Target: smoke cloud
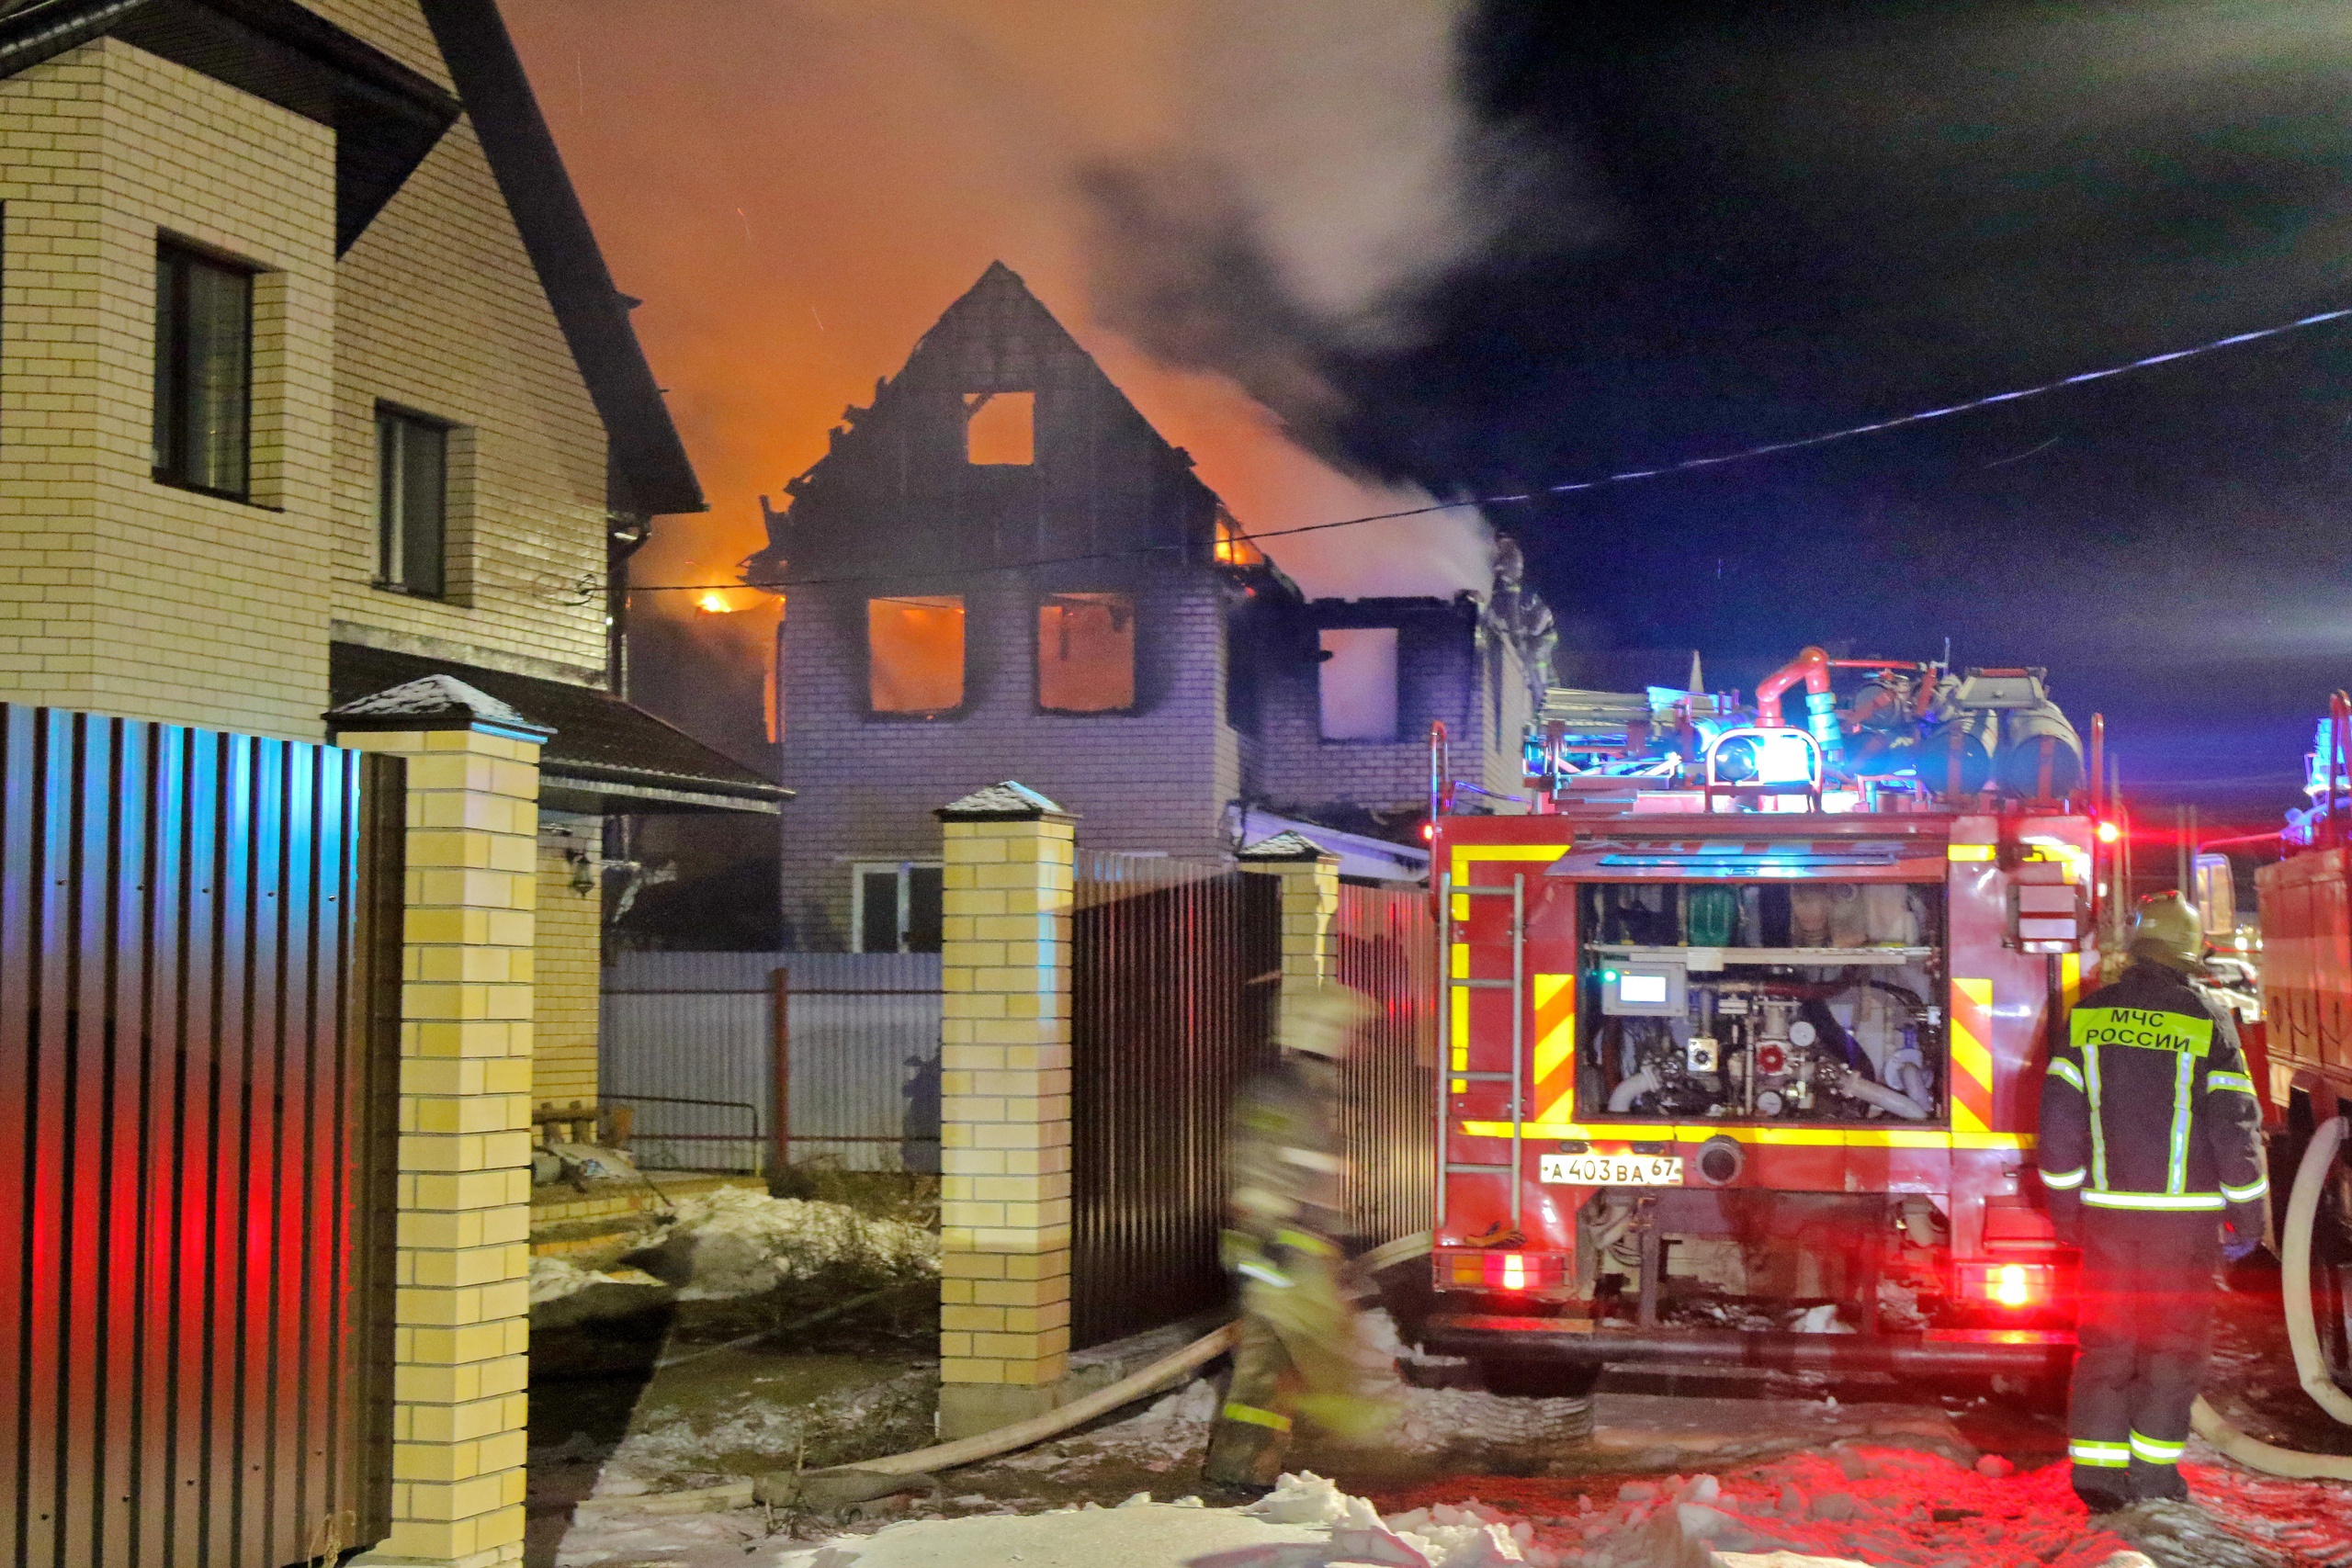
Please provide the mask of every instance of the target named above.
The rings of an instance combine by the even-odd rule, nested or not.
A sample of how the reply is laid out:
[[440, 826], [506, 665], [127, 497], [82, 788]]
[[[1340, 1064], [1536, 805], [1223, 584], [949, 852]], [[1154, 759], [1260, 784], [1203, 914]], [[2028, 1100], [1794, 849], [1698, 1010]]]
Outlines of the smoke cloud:
[[1346, 361], [1408, 352], [1428, 339], [1430, 306], [1448, 281], [1511, 246], [1588, 244], [1607, 231], [1601, 207], [1557, 143], [1530, 139], [1472, 115], [1461, 88], [1467, 8], [1453, 0], [1363, 0], [1340, 7], [1307, 0], [1193, 0], [1168, 136], [1161, 142], [1086, 161], [1077, 181], [1088, 206], [1092, 290], [1097, 316], [1168, 364], [1230, 376], [1318, 455], [1352, 463], [1339, 434], [1351, 407], [1332, 371]]

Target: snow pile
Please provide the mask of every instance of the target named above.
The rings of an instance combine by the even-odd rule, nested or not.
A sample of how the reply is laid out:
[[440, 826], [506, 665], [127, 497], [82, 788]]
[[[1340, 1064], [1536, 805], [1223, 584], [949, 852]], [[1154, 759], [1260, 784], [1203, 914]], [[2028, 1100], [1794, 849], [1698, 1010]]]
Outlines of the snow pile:
[[628, 1268], [608, 1271], [583, 1269], [558, 1257], [532, 1257], [527, 1300], [534, 1308], [568, 1298], [600, 1285], [664, 1289], [662, 1281], [639, 1269]]
[[836, 1269], [857, 1269], [888, 1278], [936, 1274], [939, 1245], [936, 1234], [906, 1222], [871, 1217], [843, 1204], [772, 1197], [750, 1189], [732, 1187], [677, 1201], [674, 1219], [661, 1248], [666, 1255], [683, 1259], [680, 1300], [707, 1300], [762, 1293], [789, 1280], [806, 1279]]

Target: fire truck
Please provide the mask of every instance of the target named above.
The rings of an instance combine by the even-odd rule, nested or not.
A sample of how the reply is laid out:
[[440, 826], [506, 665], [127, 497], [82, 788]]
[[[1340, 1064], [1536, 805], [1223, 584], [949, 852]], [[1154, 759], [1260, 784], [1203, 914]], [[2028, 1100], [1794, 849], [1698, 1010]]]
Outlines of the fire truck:
[[2047, 1035], [2097, 968], [2119, 835], [2102, 821], [2102, 724], [2086, 750], [2036, 669], [1950, 668], [1946, 662], [1835, 658], [1808, 647], [1740, 705], [1736, 693], [1552, 691], [1526, 739], [1521, 815], [1456, 811], [1441, 735], [1432, 735], [1431, 877], [1442, 948], [1431, 1348], [1472, 1359], [1498, 1393], [1577, 1394], [1611, 1364], [1716, 1362], [1798, 1370], [1885, 1370], [2025, 1390], [2063, 1375], [2072, 1358], [2072, 1251], [2058, 1245], [2034, 1172], [2034, 1128]]
[[[2352, 908], [2346, 906], [2352, 869], [2352, 698], [2338, 691], [2305, 759], [2308, 808], [2290, 812], [2280, 837], [2281, 859], [2256, 873], [2262, 941], [2260, 1055], [2248, 1053], [2273, 1130], [2270, 1159], [2276, 1210], [2283, 1223], [2287, 1196], [2318, 1124], [2352, 1110]], [[2313, 1218], [2311, 1276], [2313, 1314], [2327, 1369], [2339, 1385], [2352, 1386], [2352, 1165], [2340, 1158], [2329, 1169]]]

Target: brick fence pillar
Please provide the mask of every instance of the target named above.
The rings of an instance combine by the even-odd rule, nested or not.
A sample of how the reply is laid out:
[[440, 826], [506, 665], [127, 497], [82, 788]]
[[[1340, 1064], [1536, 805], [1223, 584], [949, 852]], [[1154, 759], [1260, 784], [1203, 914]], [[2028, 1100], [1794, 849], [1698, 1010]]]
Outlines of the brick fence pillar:
[[1244, 869], [1281, 876], [1281, 971], [1284, 985], [1312, 985], [1335, 978], [1336, 942], [1334, 930], [1340, 897], [1339, 857], [1295, 831], [1286, 830], [1241, 849], [1237, 856]]
[[435, 675], [335, 709], [325, 716], [340, 745], [407, 756], [408, 816], [401, 1043], [391, 1535], [359, 1562], [479, 1568], [522, 1559], [526, 1426], [528, 1226], [538, 756], [550, 731], [459, 681]]
[[1016, 783], [978, 791], [941, 809], [944, 863], [942, 1042], [942, 1300], [940, 1436], [954, 1439], [1050, 1411], [1064, 1398], [1069, 1345], [1071, 1219], [1070, 982], [1075, 818], [1055, 803]]

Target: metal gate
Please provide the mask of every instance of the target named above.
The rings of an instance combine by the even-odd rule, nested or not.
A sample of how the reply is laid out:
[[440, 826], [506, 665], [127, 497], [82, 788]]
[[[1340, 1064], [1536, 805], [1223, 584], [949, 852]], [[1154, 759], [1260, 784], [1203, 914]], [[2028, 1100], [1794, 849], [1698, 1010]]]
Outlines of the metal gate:
[[[632, 1111], [632, 1149], [645, 1168], [753, 1171], [822, 1158], [852, 1170], [939, 1170], [941, 962], [938, 953], [622, 953], [605, 973], [600, 1027], [601, 1100]], [[775, 1109], [784, 1102], [786, 1137], [778, 1140]]]
[[403, 810], [399, 761], [310, 745], [0, 704], [0, 1177], [12, 1191], [20, 1235], [0, 1257], [0, 1562], [61, 1568], [198, 1564], [268, 1568], [381, 1538], [388, 1528], [392, 1265]]
[[1072, 990], [1072, 1108], [1073, 1165], [1072, 1346], [1080, 1348], [1155, 1327], [1217, 1304], [1227, 1288], [1218, 1264], [1226, 1124], [1234, 1090], [1244, 1077], [1270, 1061], [1269, 1028], [1280, 967], [1280, 879], [1216, 864], [1080, 851], [1076, 868]]
[[1339, 1125], [1348, 1160], [1343, 1196], [1351, 1228], [1360, 1241], [1374, 1246], [1430, 1228], [1435, 1182], [1437, 956], [1434, 911], [1428, 891], [1374, 888], [1343, 885], [1335, 919], [1336, 978], [1369, 998], [1374, 1007], [1342, 1066]]

